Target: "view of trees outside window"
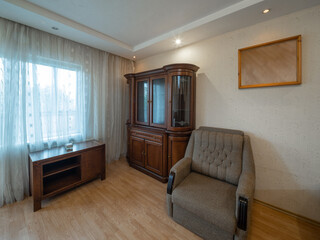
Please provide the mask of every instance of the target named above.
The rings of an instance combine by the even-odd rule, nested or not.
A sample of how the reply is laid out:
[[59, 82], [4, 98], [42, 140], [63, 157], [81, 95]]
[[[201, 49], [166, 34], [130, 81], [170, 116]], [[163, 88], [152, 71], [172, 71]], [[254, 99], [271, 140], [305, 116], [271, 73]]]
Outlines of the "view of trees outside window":
[[[76, 122], [77, 106], [76, 102], [77, 90], [77, 71], [37, 64], [33, 64], [29, 63], [27, 69], [27, 120], [28, 140], [34, 138], [35, 132], [34, 125], [40, 126], [34, 123], [39, 122], [35, 117], [39, 117], [42, 129], [42, 138], [45, 139], [52, 140], [57, 137], [65, 134], [70, 135], [79, 133]], [[35, 109], [40, 109], [40, 113], [35, 113]], [[38, 114], [38, 116], [34, 116], [34, 114]], [[39, 104], [39, 107], [34, 105]]]

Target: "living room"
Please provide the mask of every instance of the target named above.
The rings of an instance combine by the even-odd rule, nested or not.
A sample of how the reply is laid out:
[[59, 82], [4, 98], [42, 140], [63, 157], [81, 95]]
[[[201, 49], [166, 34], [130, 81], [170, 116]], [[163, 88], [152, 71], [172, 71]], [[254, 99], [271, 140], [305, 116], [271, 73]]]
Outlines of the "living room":
[[[186, 226], [170, 214], [170, 195], [174, 196], [179, 173], [171, 180], [169, 175], [181, 165], [199, 131], [202, 126], [218, 129], [236, 130], [250, 139], [254, 170], [253, 196], [246, 215], [248, 231], [238, 222], [238, 202], [234, 201], [234, 226], [231, 230], [235, 239], [319, 239], [320, 233], [320, 168], [319, 164], [320, 110], [320, 67], [320, 1], [313, 0], [277, 1], [205, 1], [201, 4], [183, 1], [160, 3], [144, 1], [101, 2], [43, 1], [8, 1], [0, 1], [0, 128], [0, 239], [230, 239], [193, 226]], [[240, 77], [244, 81], [245, 56], [247, 52], [287, 42], [294, 41], [294, 82], [251, 87], [241, 86]], [[266, 71], [275, 74], [272, 81], [279, 77], [281, 60], [274, 65], [272, 61], [254, 68], [256, 74], [259, 67], [273, 66]], [[183, 108], [188, 109], [173, 114], [175, 87], [180, 89], [179, 102], [184, 101]], [[154, 97], [158, 86], [151, 81], [163, 79], [163, 99]], [[139, 82], [143, 83], [141, 101], [143, 109], [139, 112]], [[173, 148], [180, 158], [173, 162]], [[155, 110], [155, 101], [160, 101], [159, 111]], [[60, 147], [64, 155], [53, 152]], [[193, 161], [191, 172], [204, 171], [195, 169]], [[181, 100], [181, 93], [191, 101]], [[98, 142], [80, 145], [93, 139]], [[221, 178], [212, 173], [207, 173], [213, 178]], [[164, 18], [162, 23], [153, 18]], [[156, 118], [154, 113], [163, 112]], [[147, 159], [152, 158], [148, 167]], [[138, 162], [143, 159], [143, 166]]]

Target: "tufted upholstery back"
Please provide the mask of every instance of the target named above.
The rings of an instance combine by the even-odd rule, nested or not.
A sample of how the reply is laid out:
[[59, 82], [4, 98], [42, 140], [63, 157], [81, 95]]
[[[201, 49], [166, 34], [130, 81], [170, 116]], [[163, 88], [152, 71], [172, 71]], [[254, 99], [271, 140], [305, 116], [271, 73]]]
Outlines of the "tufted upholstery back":
[[192, 159], [192, 170], [199, 173], [236, 185], [238, 185], [238, 181], [241, 173], [242, 161], [243, 137], [243, 132], [239, 131], [213, 128], [203, 128], [193, 131], [192, 135], [190, 139], [186, 153], [186, 157], [188, 154]]

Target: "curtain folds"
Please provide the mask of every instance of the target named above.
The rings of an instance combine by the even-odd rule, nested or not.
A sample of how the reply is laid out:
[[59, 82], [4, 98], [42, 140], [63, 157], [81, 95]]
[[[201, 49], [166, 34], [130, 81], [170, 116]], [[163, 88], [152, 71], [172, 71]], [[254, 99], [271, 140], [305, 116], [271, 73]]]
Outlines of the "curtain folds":
[[106, 143], [106, 161], [116, 160], [125, 155], [126, 149], [126, 135], [125, 124], [128, 112], [128, 90], [124, 74], [133, 71], [133, 62], [129, 60], [68, 40], [16, 23], [0, 18], [0, 205], [23, 199], [24, 195], [28, 195], [28, 150], [35, 151], [62, 145], [70, 141], [80, 142], [90, 139], [96, 139]]

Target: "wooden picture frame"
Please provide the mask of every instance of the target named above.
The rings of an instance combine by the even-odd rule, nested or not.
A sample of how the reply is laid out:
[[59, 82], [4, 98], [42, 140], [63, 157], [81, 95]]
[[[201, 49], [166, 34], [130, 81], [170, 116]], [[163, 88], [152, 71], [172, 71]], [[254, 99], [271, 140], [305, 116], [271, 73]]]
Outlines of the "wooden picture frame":
[[239, 89], [248, 88], [265, 87], [287, 85], [296, 85], [301, 84], [301, 35], [295, 36], [274, 41], [248, 47], [244, 48], [238, 50], [238, 85]]

